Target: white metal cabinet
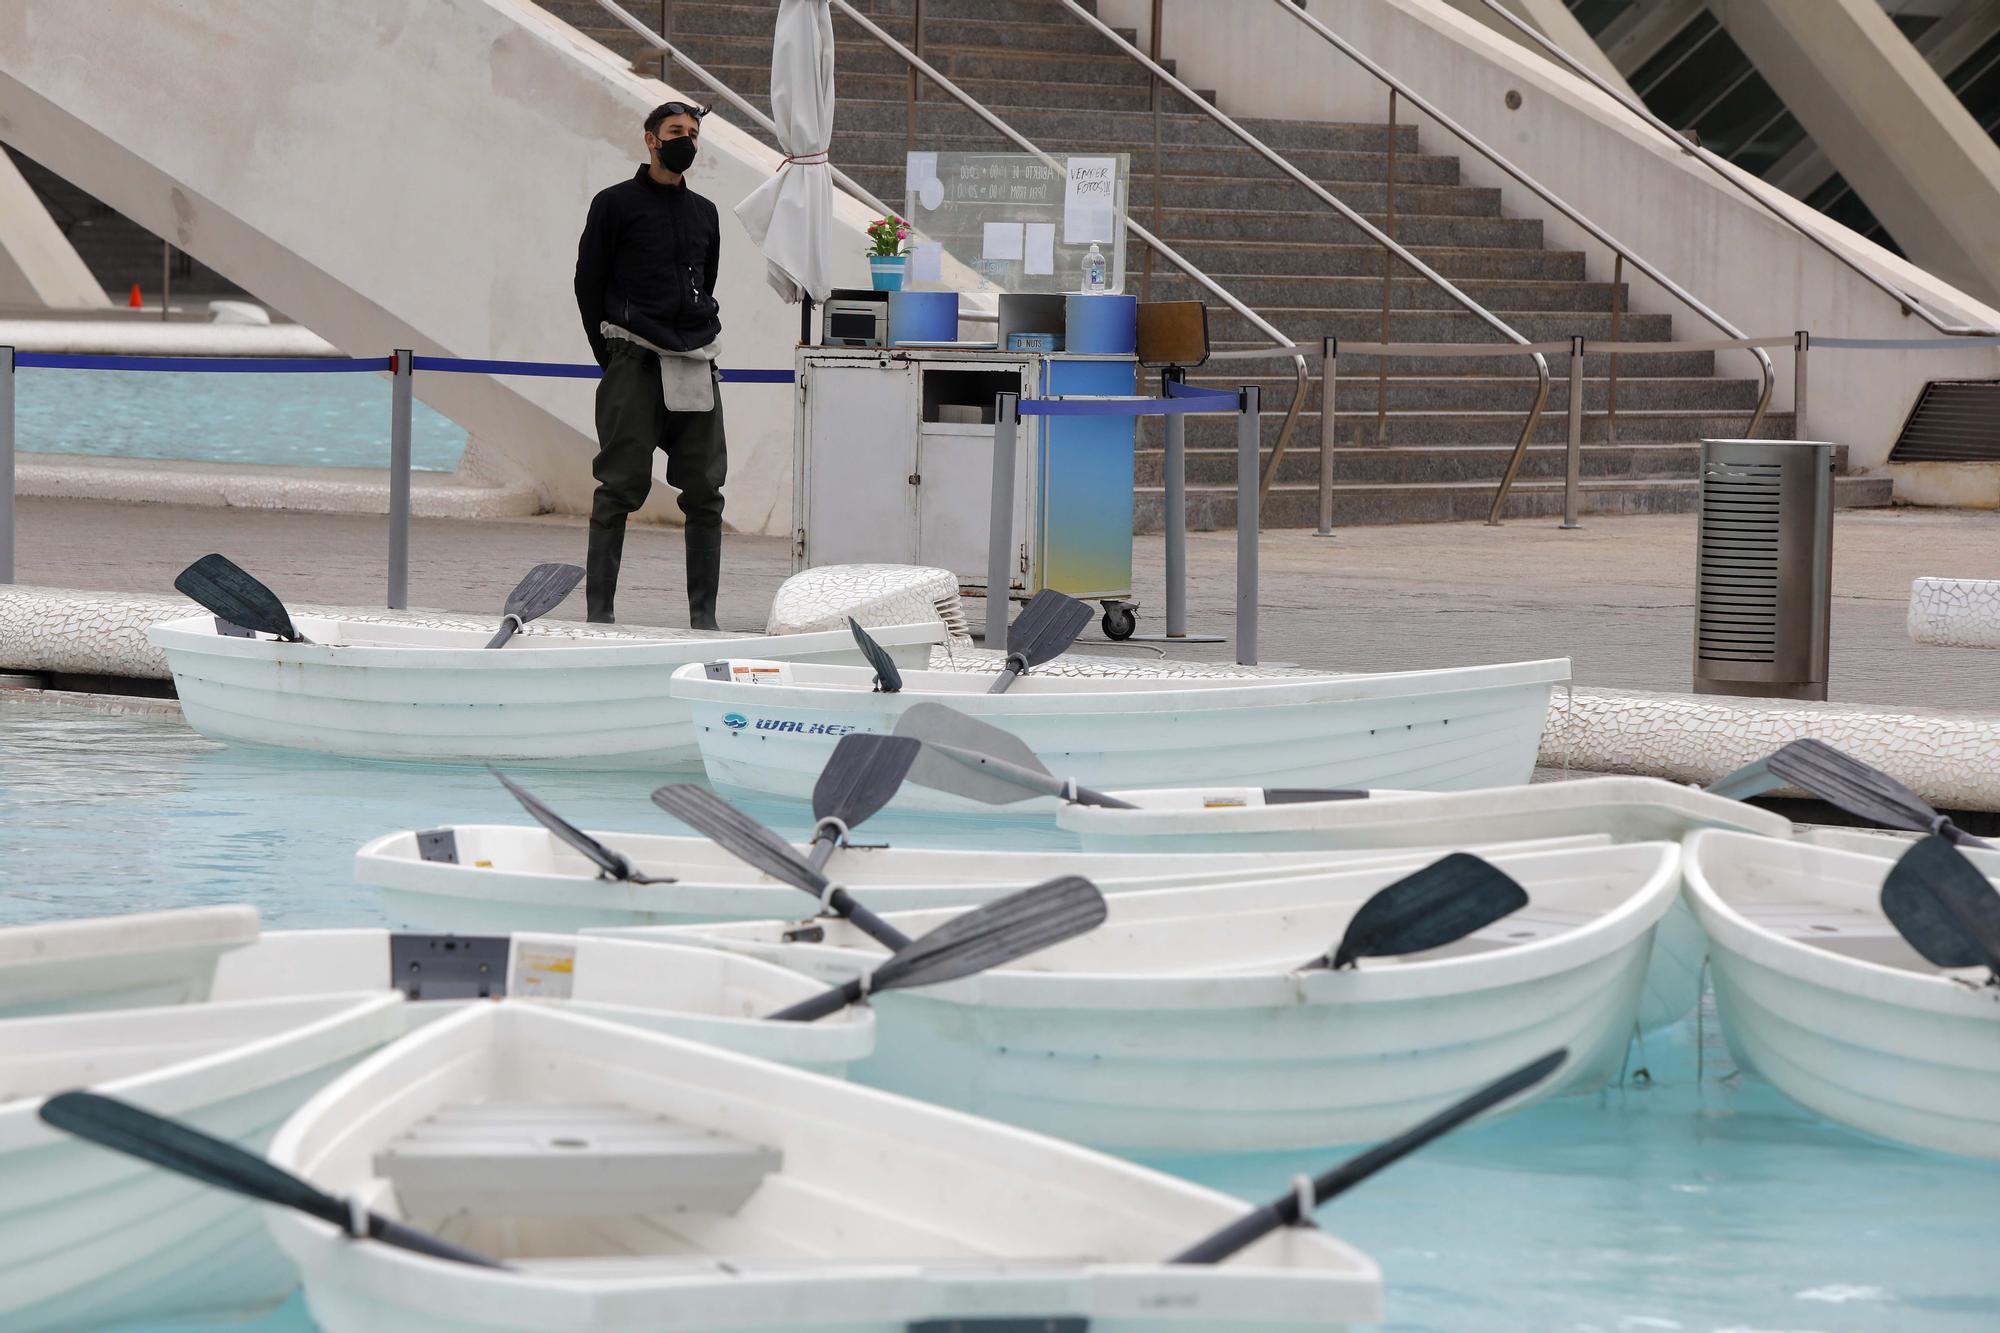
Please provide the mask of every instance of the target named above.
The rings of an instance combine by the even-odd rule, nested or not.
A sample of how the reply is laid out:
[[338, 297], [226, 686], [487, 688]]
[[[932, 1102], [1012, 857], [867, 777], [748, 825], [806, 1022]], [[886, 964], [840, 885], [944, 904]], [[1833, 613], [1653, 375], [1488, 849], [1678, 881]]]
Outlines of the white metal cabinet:
[[802, 435], [822, 456], [795, 483], [795, 567], [851, 563], [919, 564], [917, 488], [909, 481], [916, 467], [917, 367], [907, 361], [869, 355], [825, 365], [808, 358], [800, 379]]

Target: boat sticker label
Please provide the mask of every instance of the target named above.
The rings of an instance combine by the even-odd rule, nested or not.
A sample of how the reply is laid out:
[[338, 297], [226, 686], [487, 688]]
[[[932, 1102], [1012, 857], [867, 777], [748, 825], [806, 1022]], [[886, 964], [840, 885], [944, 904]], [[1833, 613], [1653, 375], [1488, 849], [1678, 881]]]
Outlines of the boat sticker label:
[[740, 730], [748, 724], [748, 719], [741, 714], [732, 712], [724, 715], [722, 719], [724, 725], [733, 730]]
[[521, 938], [515, 943], [513, 972], [508, 994], [531, 998], [566, 999], [571, 997], [574, 977], [575, 945], [550, 942], [532, 942]]
[[789, 684], [793, 683], [789, 664], [769, 661], [731, 661], [729, 665], [730, 679], [738, 684], [765, 685]]

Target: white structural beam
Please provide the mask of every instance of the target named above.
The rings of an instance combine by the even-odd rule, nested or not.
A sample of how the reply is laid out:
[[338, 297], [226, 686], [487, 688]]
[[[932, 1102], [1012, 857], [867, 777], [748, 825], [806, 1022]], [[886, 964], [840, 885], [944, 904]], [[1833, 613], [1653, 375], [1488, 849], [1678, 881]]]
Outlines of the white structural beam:
[[[1630, 90], [1624, 75], [1574, 17], [1562, 0], [1502, 0], [1508, 9], [1615, 86]], [[1478, 0], [1446, 0], [1459, 10], [1512, 40], [1521, 39]], [[1524, 49], [1534, 49], [1522, 40]]]
[[1710, 9], [1835, 166], [1913, 261], [1990, 303], [2000, 292], [2000, 145], [1995, 145], [1874, 0], [1711, 0]]
[[1628, 78], [1660, 52], [1687, 24], [1695, 19], [1706, 6], [1706, 0], [1647, 0], [1630, 6], [1599, 35], [1598, 44], [1612, 64]]
[[23, 309], [87, 309], [108, 307], [109, 299], [9, 156], [0, 151], [0, 307]]
[[[1939, 75], [1947, 79], [1976, 51], [2000, 31], [2000, 0], [1962, 0], [1915, 39], [1914, 48]], [[1797, 198], [1806, 198], [1834, 175], [1834, 167], [1809, 136], [1778, 160], [1764, 178]]]
[[[10, 0], [0, 6], [0, 123], [22, 151], [298, 320], [349, 354], [381, 356], [398, 347], [461, 357], [578, 362], [590, 356], [571, 293], [577, 241], [592, 194], [634, 174], [646, 111], [672, 95], [712, 101], [705, 89], [670, 90], [527, 0], [205, 0], [200, 4]], [[470, 431], [467, 472], [527, 473], [559, 510], [588, 511], [595, 449], [592, 381], [418, 373], [416, 394]], [[798, 339], [798, 308], [780, 303], [766, 284], [766, 263], [732, 216], [733, 206], [779, 167], [780, 156], [735, 126], [725, 110], [709, 118], [690, 182], [720, 209], [725, 367], [790, 367]], [[740, 532], [789, 532], [793, 395], [785, 386], [725, 386], [730, 462], [725, 521]], [[866, 286], [866, 206], [837, 193], [832, 246], [837, 286]], [[674, 520], [670, 490], [659, 484], [645, 512]]]

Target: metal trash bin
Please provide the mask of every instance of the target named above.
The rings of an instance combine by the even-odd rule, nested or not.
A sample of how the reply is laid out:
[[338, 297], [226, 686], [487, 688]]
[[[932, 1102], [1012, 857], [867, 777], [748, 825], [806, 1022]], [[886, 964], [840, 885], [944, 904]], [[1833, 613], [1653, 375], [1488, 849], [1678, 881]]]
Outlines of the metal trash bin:
[[1834, 445], [1820, 442], [1749, 440], [1702, 440], [1698, 525], [1693, 687], [1697, 693], [1823, 700], [1827, 697], [1834, 472]]

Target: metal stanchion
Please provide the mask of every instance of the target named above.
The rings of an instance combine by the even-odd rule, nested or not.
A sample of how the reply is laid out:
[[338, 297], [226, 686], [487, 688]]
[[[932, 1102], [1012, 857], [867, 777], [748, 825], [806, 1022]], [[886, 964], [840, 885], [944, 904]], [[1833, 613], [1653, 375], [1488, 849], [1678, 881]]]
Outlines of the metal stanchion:
[[996, 395], [994, 444], [986, 588], [986, 622], [982, 641], [988, 648], [1004, 646], [1009, 619], [1013, 536], [1012, 526], [1019, 394], [1002, 392]]
[[[1191, 634], [1187, 630], [1186, 579], [1185, 415], [1171, 412], [1163, 415], [1163, 504], [1162, 519], [1165, 553], [1165, 634], [1133, 634], [1127, 641], [1163, 643], [1224, 643], [1223, 635]], [[1184, 383], [1185, 370], [1175, 365], [1162, 371], [1162, 397], [1168, 397], [1168, 384]]]
[[15, 575], [15, 398], [14, 387], [15, 349], [11, 346], [0, 346], [0, 583], [13, 583]]
[[1564, 492], [1564, 514], [1561, 529], [1576, 529], [1580, 527], [1577, 517], [1580, 487], [1584, 381], [1584, 337], [1574, 335], [1570, 341], [1567, 453]]
[[1238, 428], [1238, 466], [1236, 508], [1237, 541], [1236, 638], [1238, 665], [1257, 665], [1258, 655], [1257, 626], [1260, 453], [1260, 389], [1255, 385], [1241, 387]]
[[392, 413], [389, 472], [389, 529], [387, 606], [392, 609], [405, 609], [408, 603], [408, 557], [411, 498], [411, 443], [413, 354], [410, 349], [398, 349], [393, 353], [392, 390]]
[[1811, 335], [1809, 331], [1801, 330], [1795, 332], [1794, 428], [1792, 433], [1794, 440], [1812, 440], [1808, 427], [1807, 404], [1808, 356]]
[[[1333, 513], [1334, 449], [1337, 442], [1336, 418], [1337, 374], [1336, 368], [1337, 338], [1323, 338], [1321, 433], [1318, 490], [1318, 526], [1313, 535], [1323, 537], [1333, 537]], [[1386, 366], [1386, 357], [1381, 361]]]

